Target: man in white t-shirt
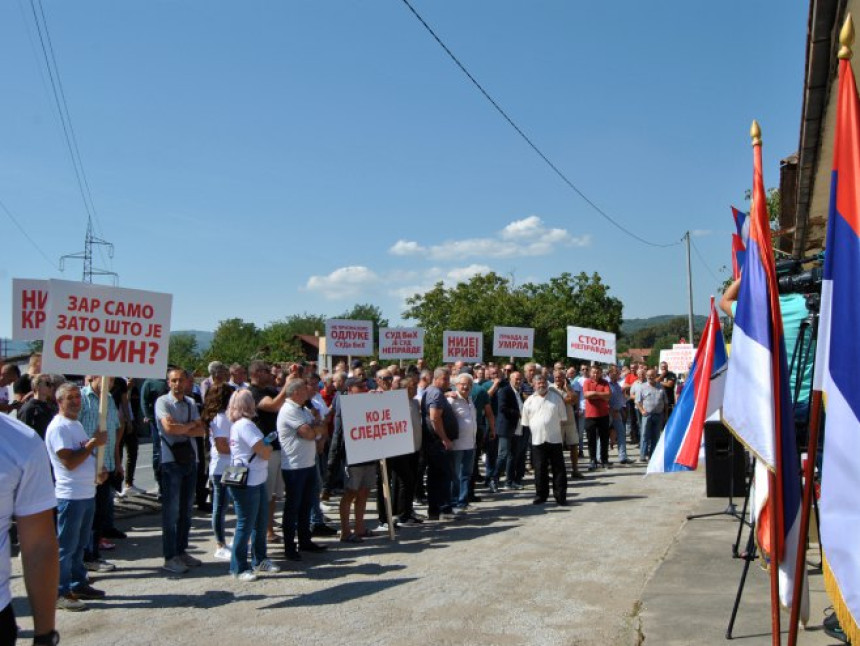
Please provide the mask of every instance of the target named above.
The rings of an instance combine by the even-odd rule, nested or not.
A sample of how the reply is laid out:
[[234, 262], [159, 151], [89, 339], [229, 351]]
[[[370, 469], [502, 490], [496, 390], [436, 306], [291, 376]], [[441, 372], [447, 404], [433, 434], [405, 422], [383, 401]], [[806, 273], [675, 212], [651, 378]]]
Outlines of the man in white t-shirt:
[[[310, 393], [304, 379], [292, 378], [284, 387], [286, 398], [277, 416], [277, 427], [281, 448], [281, 465], [285, 486], [285, 501], [282, 527], [284, 536], [285, 558], [292, 561], [301, 561], [299, 550], [311, 552], [324, 551], [324, 547], [313, 542], [311, 538], [310, 520], [316, 464], [317, 444], [325, 439], [326, 422], [316, 421], [313, 415], [303, 405], [309, 398]], [[298, 546], [293, 542], [298, 531]]]
[[449, 455], [452, 465], [452, 505], [455, 516], [461, 514], [468, 508], [469, 496], [469, 483], [471, 479], [474, 463], [474, 453], [476, 445], [477, 425], [477, 414], [475, 406], [471, 398], [471, 391], [473, 387], [473, 378], [469, 373], [456, 375], [454, 382], [455, 388], [454, 393], [446, 393], [449, 397], [449, 401], [457, 419], [459, 433], [457, 439], [453, 440]]
[[547, 499], [549, 491], [549, 478], [548, 467], [552, 469], [553, 489], [554, 498], [559, 505], [566, 505], [567, 480], [564, 463], [561, 423], [567, 421], [565, 402], [557, 392], [549, 390], [546, 377], [539, 373], [533, 377], [534, 394], [523, 403], [522, 424], [530, 426], [534, 463], [536, 495], [532, 504], [543, 504]]
[[49, 460], [40, 437], [29, 426], [0, 414], [0, 475], [0, 644], [15, 643], [17, 628], [11, 602], [10, 578], [11, 574], [11, 555], [9, 533], [12, 517], [16, 518], [26, 588], [34, 622], [34, 644], [52, 644], [55, 636], [55, 608], [58, 577], [58, 549], [52, 510], [57, 505], [50, 474]]
[[[90, 540], [95, 509], [96, 475], [96, 449], [107, 444], [107, 432], [100, 428], [89, 438], [78, 418], [82, 406], [81, 390], [75, 385], [67, 381], [58, 388], [56, 396], [60, 412], [50, 423], [46, 432], [45, 442], [54, 472], [58, 514], [57, 523], [59, 546], [59, 591], [56, 608], [72, 611], [79, 611], [87, 608], [81, 599], [102, 599], [105, 593], [90, 586], [84, 560], [84, 550]], [[104, 482], [108, 472], [102, 471], [98, 476], [98, 482]]]

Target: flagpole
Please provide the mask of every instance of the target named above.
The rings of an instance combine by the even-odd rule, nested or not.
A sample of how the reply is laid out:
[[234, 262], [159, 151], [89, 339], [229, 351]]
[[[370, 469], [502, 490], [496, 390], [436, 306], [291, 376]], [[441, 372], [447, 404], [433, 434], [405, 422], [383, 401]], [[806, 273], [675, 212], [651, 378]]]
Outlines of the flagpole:
[[797, 552], [796, 556], [789, 630], [787, 646], [796, 646], [798, 635], [798, 629], [799, 617], [802, 599], [802, 584], [806, 574], [806, 546], [808, 534], [812, 500], [814, 493], [814, 468], [818, 442], [820, 413], [822, 396], [821, 391], [815, 390], [812, 395], [811, 411], [809, 427], [806, 464], [804, 466], [804, 484]]
[[[783, 404], [779, 397], [779, 383], [774, 381], [774, 470], [768, 470], [768, 504], [770, 512], [770, 541], [769, 566], [771, 602], [772, 645], [781, 646], [780, 621], [779, 573], [781, 535], [783, 527], [782, 514], [782, 494], [780, 469], [783, 468], [781, 457], [781, 408]], [[753, 201], [764, 196], [757, 196], [756, 191], [761, 181], [761, 130], [758, 122], [754, 119], [750, 131], [754, 153], [754, 174]], [[779, 373], [779, 352], [772, 348], [772, 360], [771, 373], [775, 378]], [[771, 299], [775, 298], [775, 294], [770, 294]]]
[[685, 235], [686, 245], [687, 278], [688, 286], [688, 297], [689, 301], [688, 308], [688, 333], [689, 331], [688, 343], [695, 345], [694, 336], [693, 294], [691, 264], [691, 244], [690, 233], [688, 230]]

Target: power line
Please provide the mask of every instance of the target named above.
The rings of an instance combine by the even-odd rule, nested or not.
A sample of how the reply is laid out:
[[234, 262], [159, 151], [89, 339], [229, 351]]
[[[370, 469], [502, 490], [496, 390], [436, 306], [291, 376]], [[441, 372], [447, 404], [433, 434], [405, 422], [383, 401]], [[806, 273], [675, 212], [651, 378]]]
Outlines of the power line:
[[709, 265], [705, 260], [703, 256], [699, 250], [697, 246], [691, 236], [690, 241], [694, 251], [702, 264], [708, 272], [719, 285], [724, 281], [718, 277], [711, 269]]
[[680, 242], [661, 244], [646, 240], [625, 227], [609, 215], [598, 206], [565, 175], [538, 147], [490, 95], [458, 59], [435, 32], [421, 16], [408, 0], [401, 0], [472, 83], [517, 133], [552, 170], [555, 174], [601, 216], [625, 234], [641, 243], [652, 247], [665, 248], [680, 244]]
[[[41, 0], [29, 0], [47, 70], [54, 99], [60, 118], [65, 141], [71, 158], [75, 175], [88, 220], [88, 229], [92, 226], [92, 220], [100, 228], [92, 195], [84, 168], [63, 87], [50, 35], [46, 17]], [[103, 263], [107, 260], [100, 246], [99, 250]], [[37, 1], [39, 8], [38, 14], [36, 8]]]
[[2, 200], [0, 200], [0, 207], [6, 214], [12, 222], [19, 230], [21, 233], [54, 270], [58, 270], [58, 267], [48, 256], [43, 250], [27, 232], [17, 219]]

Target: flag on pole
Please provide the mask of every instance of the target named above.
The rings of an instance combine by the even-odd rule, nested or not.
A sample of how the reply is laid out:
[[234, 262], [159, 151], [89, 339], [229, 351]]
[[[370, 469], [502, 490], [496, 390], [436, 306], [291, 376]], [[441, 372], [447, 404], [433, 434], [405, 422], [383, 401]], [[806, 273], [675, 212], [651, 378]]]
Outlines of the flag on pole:
[[[776, 524], [777, 545], [772, 545], [768, 534], [757, 530], [760, 547], [766, 559], [778, 566], [780, 602], [790, 608], [794, 576], [805, 576], [805, 572], [795, 573], [795, 558], [799, 537], [801, 486], [786, 355], [775, 265], [763, 178], [760, 132], [754, 122], [754, 179], [746, 262], [738, 296], [732, 343], [732, 357], [728, 368], [723, 405], [723, 421], [766, 468], [775, 474], [776, 491], [768, 491], [767, 496], [776, 496], [776, 518], [762, 518], [756, 530]], [[808, 591], [804, 580], [801, 619], [804, 624], [808, 617]]]
[[827, 411], [825, 427], [820, 506], [821, 541], [824, 554], [825, 585], [842, 628], [853, 644], [860, 643], [860, 525], [860, 469], [856, 463], [860, 440], [860, 376], [857, 372], [860, 352], [857, 335], [860, 324], [860, 290], [857, 285], [860, 274], [860, 102], [850, 60], [850, 44], [843, 41], [843, 48], [839, 53], [839, 84], [829, 211], [814, 381], [814, 388], [824, 393]]
[[736, 233], [732, 234], [732, 256], [733, 280], [739, 278], [745, 260], [747, 243], [749, 235], [749, 219], [746, 213], [740, 211], [734, 207], [731, 208], [736, 228]]
[[705, 420], [718, 410], [722, 403], [723, 389], [727, 363], [727, 354], [717, 311], [712, 297], [710, 314], [685, 385], [653, 452], [645, 474], [695, 470], [697, 466]]

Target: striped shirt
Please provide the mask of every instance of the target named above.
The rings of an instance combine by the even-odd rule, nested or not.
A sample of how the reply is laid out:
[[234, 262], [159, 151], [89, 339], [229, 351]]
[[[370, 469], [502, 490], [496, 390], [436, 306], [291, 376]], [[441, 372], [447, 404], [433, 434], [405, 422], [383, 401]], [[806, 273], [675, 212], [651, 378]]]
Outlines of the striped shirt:
[[[89, 385], [81, 389], [82, 405], [78, 420], [82, 425], [88, 437], [92, 438], [98, 428], [99, 420], [99, 404], [100, 396]], [[104, 466], [109, 473], [116, 470], [115, 452], [119, 419], [118, 412], [113, 398], [108, 396], [107, 434], [108, 438], [104, 455]]]

